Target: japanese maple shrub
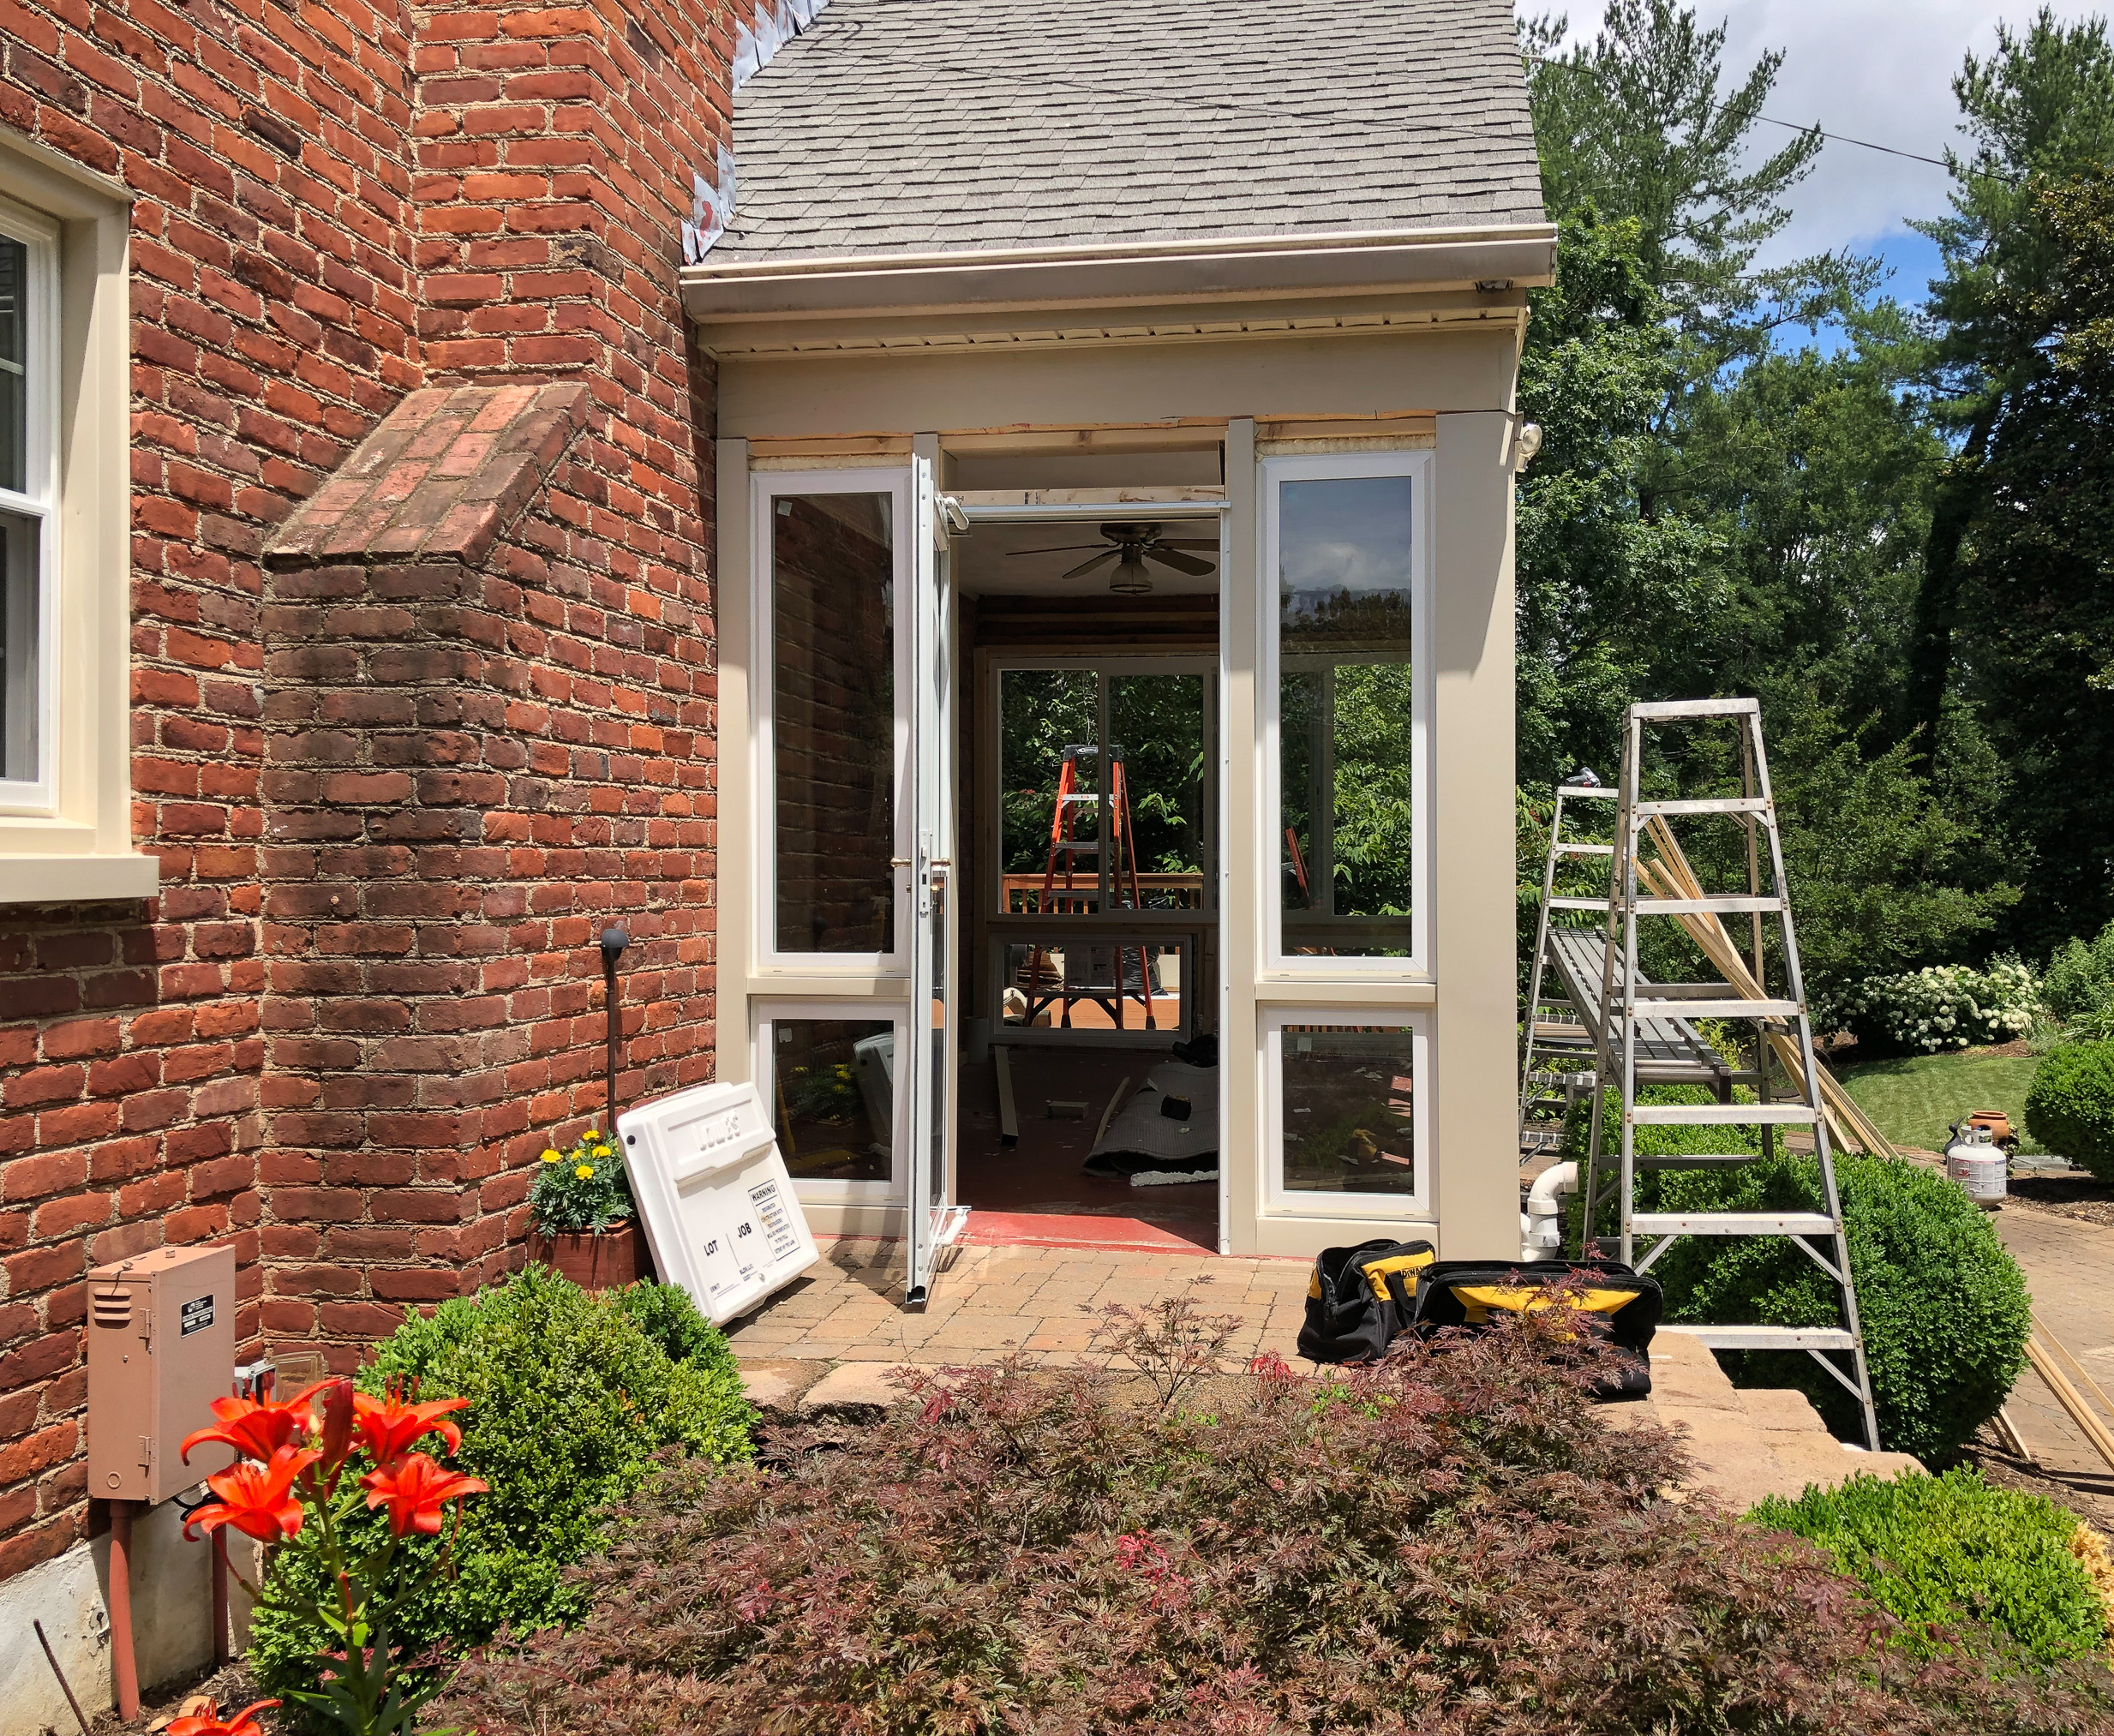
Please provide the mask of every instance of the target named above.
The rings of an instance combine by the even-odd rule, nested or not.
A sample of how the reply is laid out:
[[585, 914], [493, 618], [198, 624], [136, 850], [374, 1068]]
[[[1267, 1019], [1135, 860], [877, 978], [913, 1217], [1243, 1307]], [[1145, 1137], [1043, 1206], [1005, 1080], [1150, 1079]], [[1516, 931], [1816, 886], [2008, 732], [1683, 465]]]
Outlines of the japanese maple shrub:
[[[727, 1344], [679, 1288], [649, 1283], [592, 1294], [542, 1268], [532, 1267], [472, 1298], [446, 1302], [428, 1318], [412, 1312], [357, 1377], [365, 1392], [414, 1391], [422, 1401], [458, 1398], [467, 1402], [455, 1464], [492, 1488], [464, 1512], [450, 1572], [430, 1578], [396, 1616], [399, 1630], [434, 1663], [509, 1625], [525, 1631], [577, 1619], [587, 1609], [587, 1589], [568, 1580], [566, 1569], [603, 1541], [608, 1506], [634, 1494], [664, 1448], [695, 1458], [709, 1470], [747, 1458], [752, 1412]], [[251, 1668], [264, 1688], [284, 1695], [313, 1685], [314, 1647], [302, 1621], [267, 1610], [254, 1626]], [[439, 1540], [412, 1539], [408, 1547], [423, 1560], [438, 1559]]]
[[2114, 1710], [2079, 1665], [2027, 1671], [2017, 1653], [1914, 1673], [1889, 1647], [1897, 1625], [1807, 1544], [1660, 1494], [1684, 1474], [1678, 1446], [1658, 1428], [1612, 1428], [1580, 1393], [1598, 1354], [1560, 1308], [1525, 1316], [1470, 1340], [1401, 1344], [1384, 1364], [1304, 1376], [1273, 1360], [1243, 1378], [1213, 1373], [1224, 1331], [1201, 1330], [1187, 1296], [1106, 1344], [1120, 1362], [1039, 1373], [1020, 1365], [903, 1375], [915, 1404], [849, 1438], [788, 1430], [759, 1464], [719, 1474], [674, 1465], [632, 1503], [612, 1548], [581, 1569], [594, 1608], [577, 1628], [486, 1647], [429, 1709], [434, 1721], [494, 1736], [603, 1729], [614, 1712], [633, 1736], [1312, 1736], [1357, 1731], [1455, 1736], [1733, 1732], [1942, 1736], [2093, 1730]]

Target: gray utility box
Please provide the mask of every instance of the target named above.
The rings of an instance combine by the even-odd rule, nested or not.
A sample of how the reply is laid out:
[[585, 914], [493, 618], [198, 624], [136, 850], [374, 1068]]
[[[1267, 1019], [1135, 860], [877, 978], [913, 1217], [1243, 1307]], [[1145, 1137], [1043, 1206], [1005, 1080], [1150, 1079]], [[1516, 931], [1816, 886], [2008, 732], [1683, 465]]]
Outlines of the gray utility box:
[[224, 1247], [166, 1248], [93, 1270], [88, 1281], [88, 1493], [101, 1499], [159, 1503], [233, 1463], [236, 1455], [224, 1445], [209, 1444], [195, 1450], [187, 1466], [179, 1455], [183, 1437], [213, 1422], [210, 1402], [231, 1393], [235, 1358], [236, 1264], [233, 1248]]

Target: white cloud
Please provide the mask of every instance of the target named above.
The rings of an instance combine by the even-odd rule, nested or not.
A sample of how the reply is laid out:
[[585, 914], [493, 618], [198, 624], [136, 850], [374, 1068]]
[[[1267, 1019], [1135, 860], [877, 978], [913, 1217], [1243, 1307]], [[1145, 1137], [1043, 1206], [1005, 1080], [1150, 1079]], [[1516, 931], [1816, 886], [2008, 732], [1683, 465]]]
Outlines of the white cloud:
[[[1994, 46], [1999, 21], [2023, 27], [2039, 9], [2037, 0], [1698, 0], [1699, 21], [1728, 24], [1724, 60], [1729, 83], [1770, 48], [1787, 51], [1767, 114], [1934, 158], [1959, 141], [1957, 107], [1949, 86], [1968, 51], [1984, 55]], [[1949, 179], [1942, 168], [1833, 141], [1790, 200], [1794, 220], [1764, 254], [1764, 264], [1854, 243], [1868, 245], [1901, 233], [1907, 218], [1942, 213]], [[1590, 39], [1603, 12], [1598, 0], [1568, 5], [1521, 3], [1523, 15], [1556, 11], [1570, 16], [1572, 40]], [[2057, 17], [2070, 21], [2107, 10], [2107, 4], [2053, 0]], [[1758, 127], [1756, 144], [1774, 149], [1792, 135], [1781, 127]]]

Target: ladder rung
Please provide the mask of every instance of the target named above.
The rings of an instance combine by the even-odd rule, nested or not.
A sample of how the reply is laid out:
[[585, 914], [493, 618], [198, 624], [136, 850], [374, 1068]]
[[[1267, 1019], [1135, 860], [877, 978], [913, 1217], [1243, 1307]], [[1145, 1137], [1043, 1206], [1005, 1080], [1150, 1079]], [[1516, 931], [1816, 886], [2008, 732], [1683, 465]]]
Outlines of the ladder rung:
[[1594, 856], [1611, 856], [1614, 853], [1614, 845], [1603, 843], [1586, 843], [1560, 841], [1553, 847], [1557, 853]]
[[1695, 914], [1780, 913], [1785, 905], [1782, 899], [1744, 895], [1687, 898], [1639, 896], [1633, 905], [1638, 914]]
[[1728, 1019], [1751, 1018], [1788, 1018], [1796, 1016], [1800, 1009], [1800, 1003], [1787, 1000], [1749, 1000], [1736, 998], [1714, 999], [1639, 999], [1629, 1010], [1628, 1015], [1638, 1020], [1697, 1017]]
[[1638, 818], [1712, 813], [1760, 813], [1767, 811], [1771, 805], [1768, 799], [1758, 798], [1708, 799], [1639, 802], [1631, 811]]
[[1620, 795], [1618, 787], [1608, 786], [1572, 786], [1558, 785], [1555, 790], [1556, 795], [1566, 799], [1614, 799]]
[[1093, 851], [1098, 852], [1100, 847], [1099, 841], [1094, 840], [1069, 841], [1059, 840], [1052, 841], [1051, 849], [1075, 853]]
[[1068, 805], [1079, 803], [1097, 802], [1101, 799], [1098, 793], [1080, 793], [1062, 796], [1057, 799], [1060, 804]]
[[1606, 898], [1553, 897], [1547, 902], [1549, 910], [1572, 911], [1590, 911], [1605, 914], [1609, 901]]
[[1686, 718], [1701, 718], [1752, 713], [1758, 715], [1758, 700], [1753, 697], [1657, 702], [1637, 702], [1629, 708], [1630, 715], [1644, 720], [1677, 720]]
[[1723, 1167], [1727, 1168], [1752, 1164], [1758, 1160], [1757, 1152], [1739, 1152], [1717, 1154], [1637, 1154], [1632, 1158], [1633, 1168], [1638, 1170], [1656, 1170]]
[[1738, 1350], [1786, 1349], [1848, 1350], [1856, 1348], [1856, 1335], [1840, 1328], [1794, 1328], [1768, 1326], [1705, 1326], [1668, 1324], [1657, 1329], [1696, 1338], [1711, 1349]]
[[1707, 1235], [1722, 1236], [1836, 1235], [1836, 1223], [1824, 1213], [1708, 1212], [1690, 1214], [1668, 1213], [1634, 1213], [1631, 1220], [1632, 1233], [1639, 1235]]
[[1638, 1104], [1629, 1112], [1632, 1123], [1639, 1125], [1812, 1124], [1819, 1118], [1816, 1110], [1806, 1104]]

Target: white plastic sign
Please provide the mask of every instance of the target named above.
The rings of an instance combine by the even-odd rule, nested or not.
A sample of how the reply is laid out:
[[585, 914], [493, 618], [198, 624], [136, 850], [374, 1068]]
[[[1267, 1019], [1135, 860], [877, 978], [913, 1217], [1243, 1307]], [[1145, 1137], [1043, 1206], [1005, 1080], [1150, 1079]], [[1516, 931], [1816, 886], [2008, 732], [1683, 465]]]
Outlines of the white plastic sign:
[[623, 1113], [617, 1122], [635, 1194], [658, 1271], [664, 1280], [682, 1285], [716, 1325], [740, 1315], [818, 1262], [817, 1253], [754, 1086], [747, 1083], [699, 1086]]

